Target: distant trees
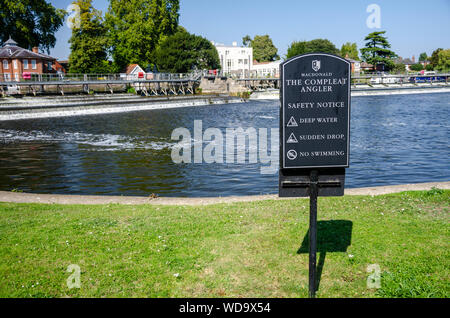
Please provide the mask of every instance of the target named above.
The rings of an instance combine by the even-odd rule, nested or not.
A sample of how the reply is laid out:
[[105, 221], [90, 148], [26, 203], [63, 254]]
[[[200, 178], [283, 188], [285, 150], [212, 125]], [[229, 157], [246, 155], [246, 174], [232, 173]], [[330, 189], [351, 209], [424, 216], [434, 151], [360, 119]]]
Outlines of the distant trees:
[[346, 42], [346, 43], [342, 45], [340, 52], [340, 55], [345, 58], [348, 54], [348, 57], [355, 60], [359, 60], [359, 56], [357, 46], [357, 44], [355, 43]]
[[419, 58], [419, 62], [423, 62], [428, 60], [428, 58], [427, 53], [424, 52], [420, 54]]
[[394, 66], [393, 59], [398, 56], [392, 51], [388, 49], [391, 47], [391, 46], [387, 39], [384, 35], [386, 31], [371, 32], [365, 39], [366, 42], [365, 47], [360, 50], [364, 61], [375, 66], [379, 64], [384, 64], [386, 70], [391, 70]]
[[326, 39], [317, 39], [309, 41], [294, 41], [290, 46], [287, 51], [287, 59], [298, 55], [315, 52], [319, 52], [335, 54], [339, 54], [340, 52], [333, 43]]
[[425, 68], [424, 67], [421, 63], [418, 63], [411, 65], [410, 68], [412, 71], [421, 71]]
[[261, 62], [268, 62], [273, 61], [279, 59], [278, 50], [273, 43], [273, 42], [269, 35], [256, 35], [253, 39], [247, 34], [243, 39], [243, 46], [253, 47], [253, 56], [256, 61]]
[[69, 57], [70, 73], [106, 73], [110, 71], [110, 67], [107, 58], [108, 40], [106, 36], [107, 30], [103, 22], [102, 16], [101, 12], [93, 8], [92, 4], [92, 0], [78, 0], [73, 2], [80, 8], [80, 20], [78, 24], [74, 24], [72, 30], [72, 35], [69, 41], [71, 45], [71, 52]]
[[434, 69], [437, 68], [439, 59], [439, 52], [443, 50], [442, 48], [439, 48], [434, 51], [433, 52], [431, 57], [430, 58], [430, 63], [433, 67]]
[[242, 40], [243, 46], [248, 47], [251, 43], [252, 40], [250, 36], [249, 35], [245, 35], [247, 36], [244, 36]]
[[177, 30], [179, 15], [179, 0], [110, 0], [110, 4], [105, 17], [111, 53], [117, 68], [121, 69], [127, 65], [133, 63], [137, 63], [141, 65], [146, 65], [150, 63], [159, 44], [163, 42], [167, 37], [175, 33]]
[[166, 38], [156, 50], [154, 55], [154, 59], [160, 71], [174, 73], [185, 73], [195, 69], [220, 69], [220, 62], [218, 53], [214, 45], [208, 40], [200, 36], [188, 33], [184, 28], [179, 28], [179, 31], [173, 35]]
[[10, 36], [17, 42], [19, 46], [30, 49], [33, 47], [39, 47], [47, 52], [55, 46], [56, 40], [55, 34], [63, 24], [66, 13], [65, 10], [57, 9], [46, 0], [0, 0], [0, 42], [3, 43], [8, 40]]
[[406, 71], [406, 66], [402, 63], [397, 63], [396, 65], [395, 63], [391, 71], [396, 74], [403, 73]]
[[450, 70], [450, 49], [445, 49], [447, 50], [443, 50], [439, 51], [438, 56], [438, 60], [437, 64], [436, 69], [441, 72]]

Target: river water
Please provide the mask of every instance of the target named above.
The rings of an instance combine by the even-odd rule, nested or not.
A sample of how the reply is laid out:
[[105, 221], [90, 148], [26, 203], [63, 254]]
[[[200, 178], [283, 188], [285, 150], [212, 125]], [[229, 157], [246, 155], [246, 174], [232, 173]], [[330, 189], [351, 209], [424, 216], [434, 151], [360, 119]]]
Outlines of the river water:
[[[193, 134], [195, 120], [202, 120], [203, 130], [211, 127], [218, 128], [225, 134], [227, 128], [278, 128], [279, 118], [279, 103], [275, 101], [252, 101], [245, 103], [144, 111], [126, 113], [0, 122], [0, 190], [16, 190], [38, 193], [128, 195], [148, 196], [153, 193], [163, 196], [197, 197], [266, 194], [278, 193], [278, 174], [260, 174], [263, 163], [243, 164], [218, 163], [176, 164], [171, 159], [172, 150], [177, 141], [171, 140], [172, 130], [178, 127], [185, 127]], [[356, 97], [352, 98], [351, 128], [351, 167], [347, 170], [346, 187], [348, 188], [450, 180], [450, 93], [436, 93], [430, 94]]]

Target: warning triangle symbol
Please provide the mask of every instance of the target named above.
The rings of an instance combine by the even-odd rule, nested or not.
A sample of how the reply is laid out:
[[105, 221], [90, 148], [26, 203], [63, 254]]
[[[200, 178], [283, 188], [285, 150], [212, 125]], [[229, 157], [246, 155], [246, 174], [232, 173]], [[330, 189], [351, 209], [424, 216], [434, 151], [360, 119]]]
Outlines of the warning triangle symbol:
[[287, 141], [287, 143], [298, 143], [298, 141], [294, 134], [295, 133], [292, 133]]
[[287, 127], [298, 127], [298, 125], [294, 117], [292, 116], [289, 121], [287, 125]]

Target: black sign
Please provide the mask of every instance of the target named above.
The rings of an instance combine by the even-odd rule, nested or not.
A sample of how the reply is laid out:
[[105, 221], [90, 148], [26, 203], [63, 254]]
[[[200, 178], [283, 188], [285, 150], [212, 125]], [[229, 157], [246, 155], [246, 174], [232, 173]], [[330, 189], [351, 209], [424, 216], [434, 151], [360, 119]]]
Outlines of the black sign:
[[351, 63], [345, 59], [331, 54], [319, 53], [298, 56], [288, 60], [281, 64], [281, 79], [282, 83], [280, 95], [281, 103], [281, 129], [280, 133], [281, 143], [281, 156], [280, 161], [281, 169], [347, 168], [349, 164], [350, 134], [350, 85]]

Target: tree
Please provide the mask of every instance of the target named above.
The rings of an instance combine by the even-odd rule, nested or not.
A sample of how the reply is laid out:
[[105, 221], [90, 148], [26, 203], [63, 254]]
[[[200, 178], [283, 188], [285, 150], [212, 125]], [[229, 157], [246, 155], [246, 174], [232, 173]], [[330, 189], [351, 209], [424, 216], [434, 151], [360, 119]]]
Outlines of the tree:
[[179, 14], [179, 0], [110, 0], [110, 4], [105, 19], [108, 30], [108, 36], [110, 41], [112, 57], [118, 68], [122, 68], [129, 64], [134, 63], [145, 65], [149, 64], [158, 45], [164, 41], [167, 37], [175, 33], [177, 30]]
[[393, 59], [398, 56], [392, 51], [388, 49], [391, 47], [387, 39], [384, 35], [387, 31], [377, 31], [369, 34], [365, 39], [366, 42], [365, 47], [360, 50], [364, 61], [375, 66], [379, 64], [384, 64], [387, 70], [391, 70], [394, 66]]
[[259, 62], [268, 62], [273, 61], [279, 59], [278, 53], [278, 49], [274, 45], [271, 38], [267, 35], [256, 35], [253, 40], [252, 39], [250, 45], [253, 49], [253, 55], [255, 60]]
[[309, 53], [318, 52], [335, 54], [339, 54], [339, 51], [333, 43], [326, 39], [314, 39], [316, 40], [307, 41], [293, 42], [288, 49], [287, 54], [287, 59], [298, 55]]
[[158, 68], [161, 72], [180, 73], [185, 73], [197, 69], [201, 70], [208, 69], [220, 69], [220, 62], [217, 50], [211, 42], [203, 37], [192, 34], [181, 28], [178, 32], [173, 35], [166, 38], [157, 49], [155, 52], [155, 61]]
[[252, 40], [250, 36], [249, 35], [245, 35], [247, 36], [244, 36], [242, 40], [243, 46], [248, 47], [251, 43]]
[[402, 63], [396, 63], [398, 64], [394, 64], [394, 66], [392, 70], [391, 71], [396, 74], [403, 73], [406, 71], [406, 66]]
[[424, 67], [421, 63], [418, 63], [411, 65], [410, 68], [412, 71], [420, 71], [424, 69]]
[[424, 52], [420, 54], [419, 58], [419, 62], [423, 62], [428, 60], [428, 57], [426, 53]]
[[434, 68], [431, 64], [427, 64], [425, 68], [427, 72], [428, 71], [433, 71], [434, 69]]
[[66, 13], [65, 10], [57, 9], [45, 0], [0, 0], [0, 42], [4, 43], [10, 36], [17, 42], [19, 46], [29, 49], [35, 47], [39, 47], [48, 53], [55, 45], [56, 41], [55, 33], [63, 24]]
[[430, 59], [430, 64], [434, 67], [432, 68], [436, 68], [437, 67], [439, 58], [438, 59], [439, 52], [443, 50], [442, 48], [439, 48], [434, 51], [433, 51], [432, 55]]
[[108, 73], [110, 69], [107, 59], [108, 40], [106, 36], [106, 27], [104, 26], [101, 12], [93, 8], [92, 4], [92, 0], [78, 0], [73, 2], [80, 8], [80, 19], [78, 27], [74, 26], [72, 30], [72, 35], [69, 41], [71, 45], [71, 52], [69, 57], [70, 73]]
[[299, 55], [304, 54], [307, 52], [306, 41], [296, 41], [292, 42], [289, 48], [288, 48], [286, 57], [289, 58]]
[[443, 50], [439, 51], [438, 56], [438, 62], [436, 68], [439, 71], [446, 71], [450, 70], [450, 49], [445, 49], [447, 50]]
[[355, 60], [359, 60], [357, 45], [356, 43], [352, 43], [348, 42], [344, 44], [343, 44], [340, 51], [340, 55], [345, 58], [348, 54], [348, 57]]

